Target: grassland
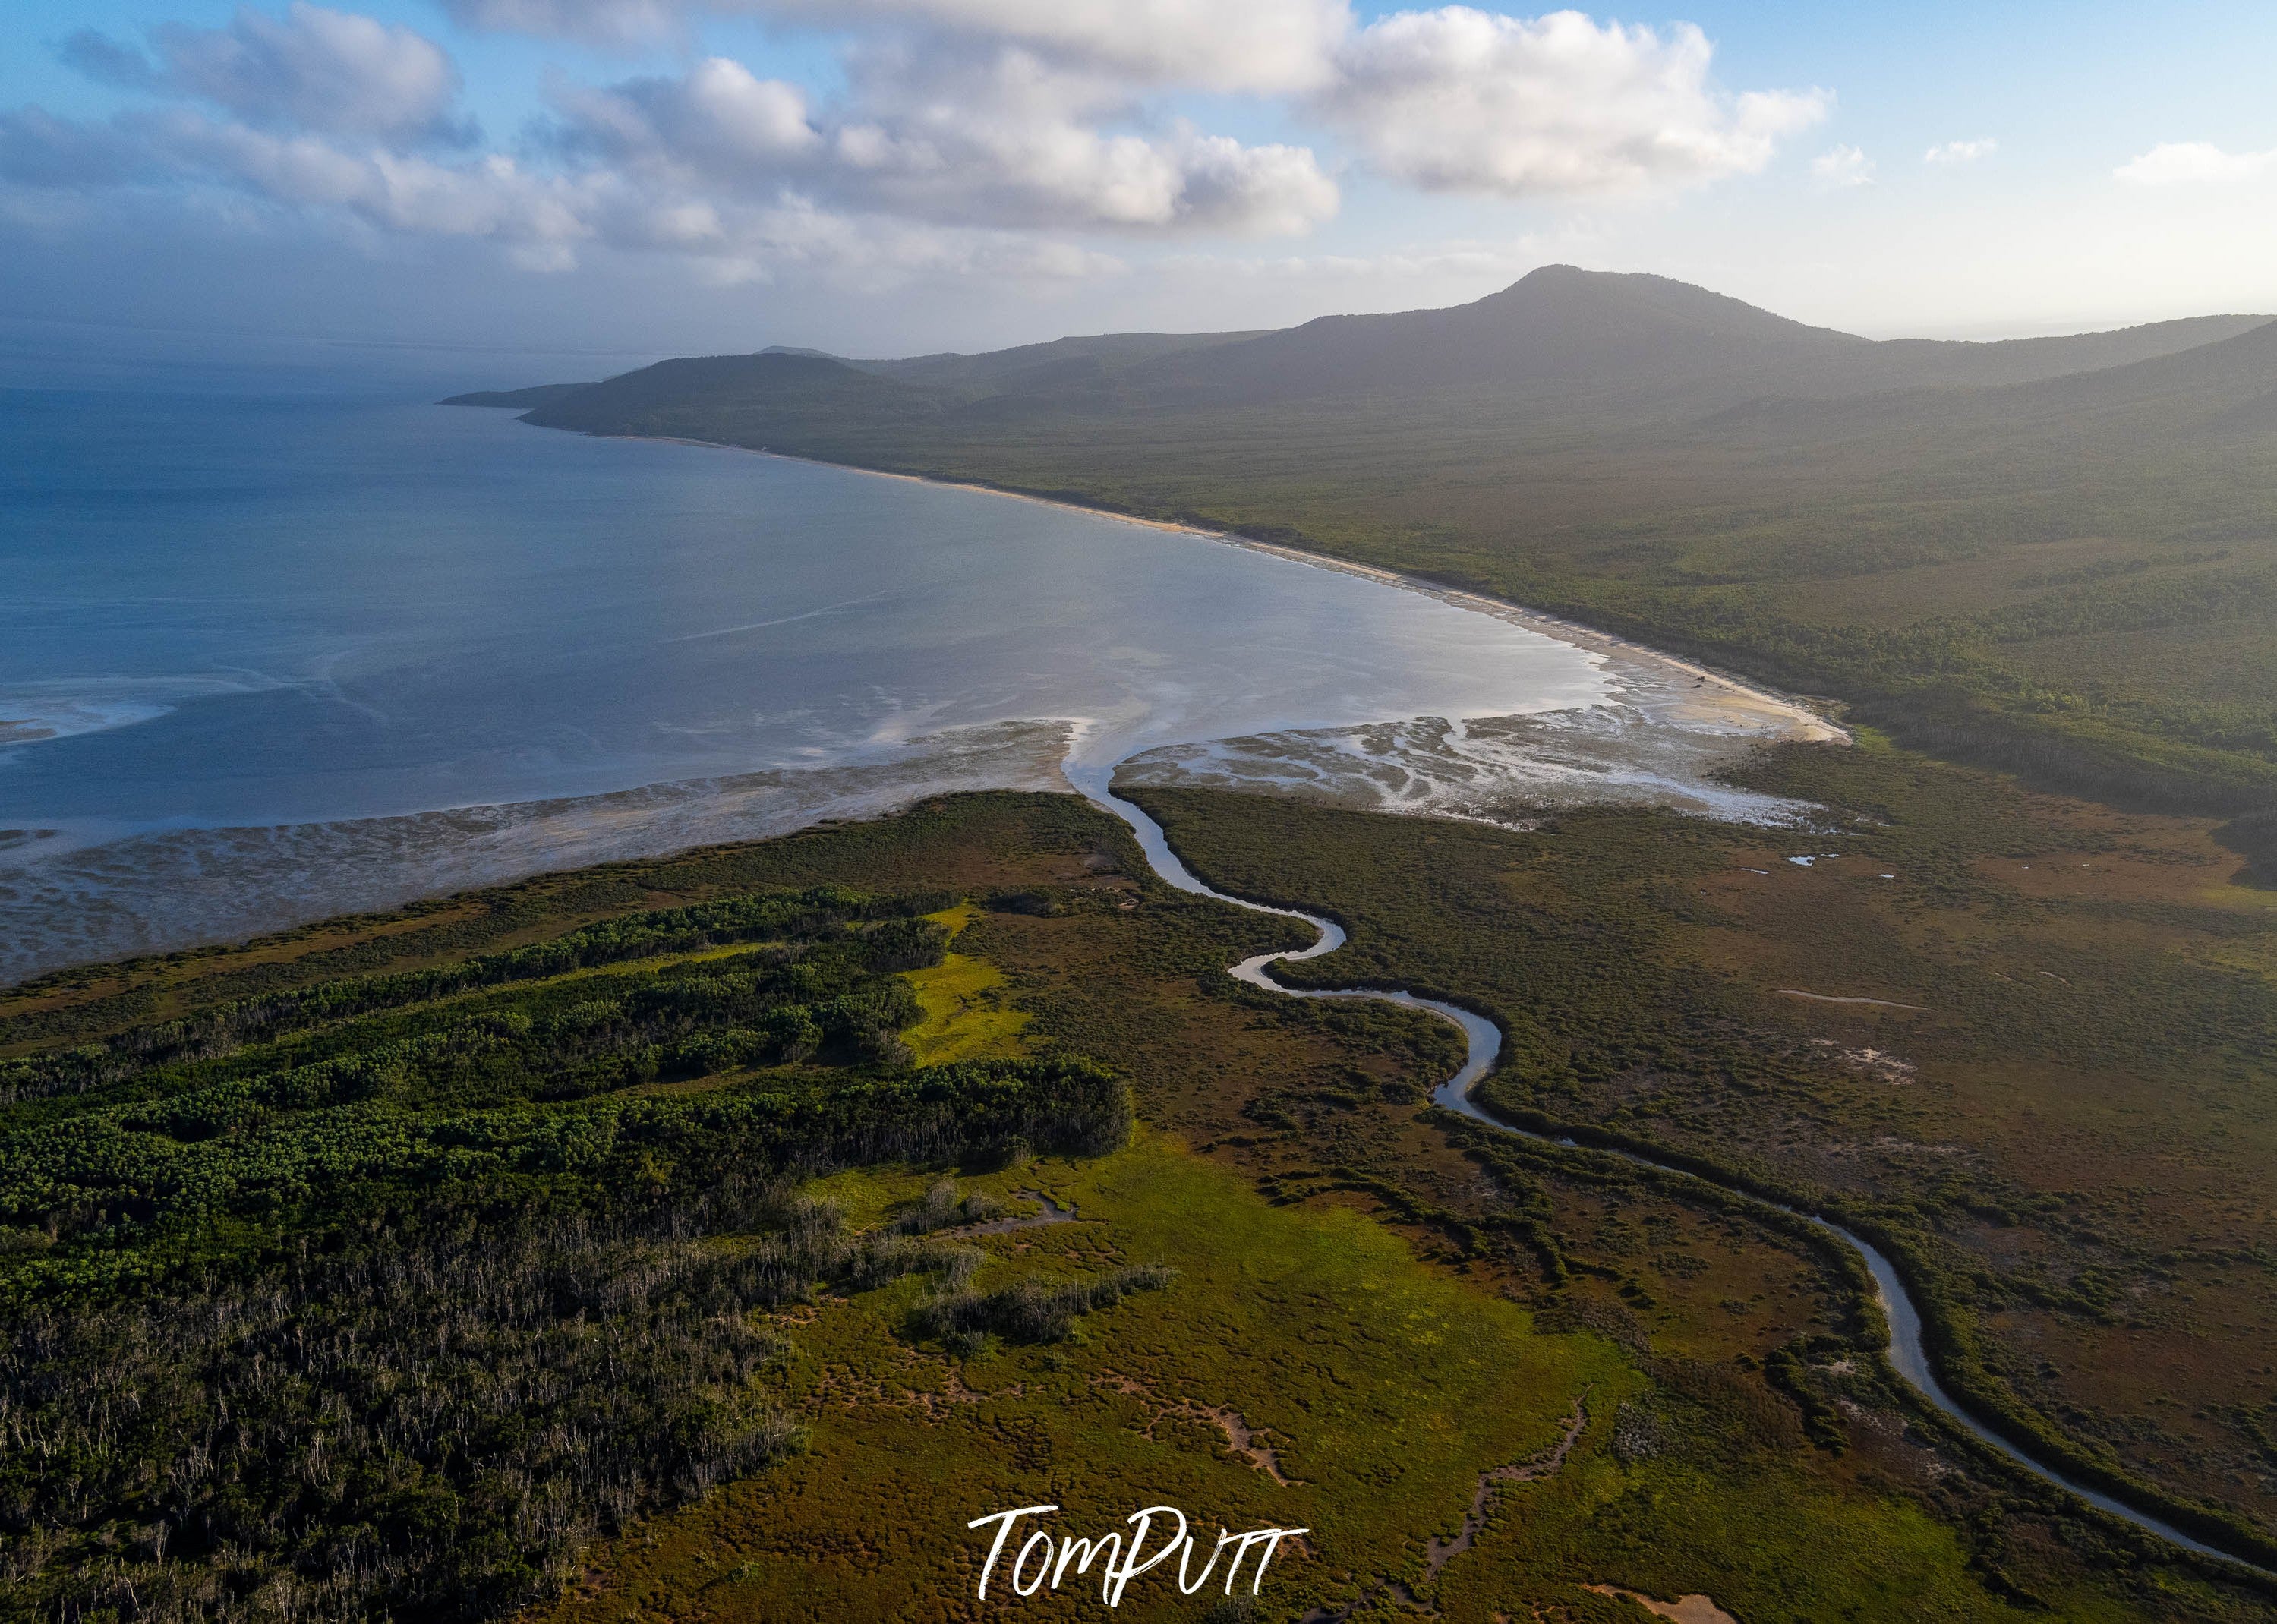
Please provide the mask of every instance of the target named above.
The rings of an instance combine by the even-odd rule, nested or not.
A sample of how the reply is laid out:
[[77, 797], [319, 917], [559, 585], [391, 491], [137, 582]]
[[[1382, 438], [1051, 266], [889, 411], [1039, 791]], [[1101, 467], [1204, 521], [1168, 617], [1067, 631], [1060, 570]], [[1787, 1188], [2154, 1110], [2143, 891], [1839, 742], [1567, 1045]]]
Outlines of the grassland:
[[[1916, 1504], [1819, 1478], [1806, 1446], [1735, 1447], [1699, 1412], [1667, 1397], [1604, 1338], [1539, 1334], [1525, 1308], [1445, 1270], [1419, 1267], [1407, 1243], [1352, 1206], [1327, 1201], [1275, 1205], [1234, 1170], [1153, 1136], [1085, 1168], [1037, 1167], [989, 1184], [1044, 1189], [1075, 1208], [1078, 1221], [982, 1243], [1010, 1254], [994, 1266], [1062, 1271], [1108, 1258], [1169, 1260], [1180, 1270], [1175, 1287], [1087, 1322], [1081, 1343], [949, 1363], [905, 1347], [889, 1331], [903, 1305], [889, 1292], [827, 1306], [798, 1328], [802, 1361], [783, 1382], [811, 1422], [807, 1455], [653, 1527], [598, 1564], [593, 1589], [549, 1615], [562, 1621], [701, 1614], [763, 1620], [966, 1617], [979, 1563], [962, 1508], [1055, 1502], [1071, 1523], [1105, 1528], [1138, 1505], [1169, 1502], [1228, 1527], [1305, 1526], [1314, 1530], [1268, 1586], [1272, 1618], [1361, 1602], [1359, 1616], [1400, 1616], [1402, 1590], [1463, 1620], [1580, 1600], [1580, 1585], [1608, 1582], [1659, 1596], [1710, 1593], [1741, 1619], [2001, 1616], [1970, 1571], [1961, 1536]], [[1486, 1539], [1430, 1577], [1424, 1547], [1458, 1532], [1482, 1472], [1550, 1452], [1577, 1399], [1592, 1417], [1581, 1444], [1552, 1476], [1502, 1491]], [[884, 1213], [917, 1189], [909, 1177], [835, 1183], [854, 1209]], [[1139, 1586], [1123, 1609], [1140, 1619], [1199, 1617], [1209, 1604]], [[1618, 1418], [1649, 1413], [1654, 1455], [1615, 1452]], [[2127, 1617], [2125, 1606], [2081, 1591], [2079, 1617]]]
[[[932, 1064], [979, 1057], [997, 1058], [1019, 1053], [1029, 1015], [1006, 1003], [1004, 978], [992, 964], [951, 949], [938, 965], [906, 972], [922, 1018], [901, 1034], [920, 1064]], [[929, 916], [949, 932], [952, 943], [979, 911], [970, 903]]]
[[[2271, 1239], [2271, 1035], [2277, 1031], [2270, 894], [2229, 882], [2241, 865], [2201, 822], [2116, 813], [1891, 749], [1870, 736], [1856, 751], [1788, 750], [1751, 781], [1838, 809], [1839, 833], [1780, 836], [1628, 813], [1573, 813], [1530, 835], [1456, 825], [1386, 832], [1383, 821], [1276, 802], [1269, 812], [1192, 792], [1139, 792], [1189, 858], [1222, 886], [1313, 898], [1336, 910], [1353, 938], [1334, 975], [1420, 986], [1493, 1013], [1509, 1033], [1508, 1061], [1480, 1096], [1510, 1117], [1693, 1157], [1762, 1188], [1847, 1215], [1899, 1254], [1940, 1317], [1947, 1363], [1978, 1405], [2184, 1502], [2218, 1507], [2249, 1539], [2277, 1530], [2277, 1460], [2268, 1448], [2277, 1375], [2267, 1353], [2277, 1310]], [[1741, 1323], [1760, 1308], [1739, 1298], [1725, 1306]]]
[[[323, 1104], [271, 1094], [257, 1122], [196, 1125], [154, 1109], [270, 1072], [265, 1043], [305, 1064], [517, 1006], [529, 1018], [745, 975], [758, 950], [810, 1012], [847, 997], [895, 1021], [906, 1057], [857, 1022], [799, 1061], [768, 1053], [561, 1093], [490, 1071], [393, 1106], [420, 1132], [446, 1117], [717, 1110], [734, 1102], [950, 1086], [963, 1066], [1109, 1068], [1126, 1082], [1141, 1125], [1124, 1148], [1012, 1145], [988, 1125], [924, 1152], [751, 1137], [642, 1144], [585, 1178], [345, 1167], [302, 1199], [50, 1224], [7, 1258], [16, 1315], [120, 1316], [202, 1292], [270, 1289], [294, 1258], [481, 1235], [493, 1254], [536, 1234], [575, 1280], [597, 1235], [660, 1286], [636, 1318], [659, 1397], [763, 1447], [610, 1509], [561, 1501], [554, 1544], [496, 1584], [395, 1616], [498, 1615], [534, 1585], [558, 1618], [971, 1618], [971, 1516], [1047, 1499], [1101, 1521], [1162, 1499], [1215, 1521], [1313, 1529], [1274, 1568], [1268, 1618], [1317, 1604], [1388, 1619], [1426, 1601], [1448, 1619], [1644, 1617], [1588, 1585], [1710, 1597], [1746, 1624], [1839, 1618], [2258, 1619], [2272, 1603], [2007, 1471], [1912, 1406], [1856, 1346], [1873, 1330], [1850, 1272], [1802, 1234], [1575, 1154], [1530, 1151], [1447, 1119], [1425, 1097], [1456, 1057], [1446, 1029], [1403, 1011], [1282, 1000], [1223, 978], [1227, 961], [1289, 939], [1291, 926], [1171, 894], [1147, 877], [1121, 827], [1067, 797], [988, 796], [764, 843], [566, 875], [220, 949], [52, 978], [0, 1001], [0, 1059], [51, 1071], [73, 1052], [140, 1057], [91, 1090], [19, 1099], [1, 1130], [11, 1166], [59, 1111], [141, 1111], [126, 1130], [197, 1146], [313, 1124]], [[1649, 1033], [1666, 1101], [1743, 1081], [1838, 1118], [1847, 1099], [1969, 1098], [1926, 1048], [1908, 1091], [1809, 1057], [1817, 1010], [1763, 999], [1703, 944], [1755, 940], [1746, 917], [1687, 896], [1725, 872], [1743, 835], [1642, 814], [1566, 820], [1547, 836], [1347, 815], [1243, 797], [1150, 796], [1184, 846], [1221, 880], [1334, 905], [1356, 929], [1342, 974], [1397, 972], [1496, 1008], [1527, 1059], [1510, 1087], [1534, 1088], [1561, 1021], [1630, 1042], [1656, 999], [1714, 1019]], [[11, 1617], [355, 1612], [325, 1584], [344, 1548], [329, 1489], [281, 1510], [286, 1548], [250, 1541], [219, 1566], [168, 1498], [165, 1443], [135, 1434], [147, 1468], [56, 1498], [57, 1457], [18, 1451], [10, 1463], [4, 1607]], [[1903, 775], [1949, 772], [1892, 754], [1877, 805], [1914, 853], [1904, 904], [1946, 928], [1986, 910], [2006, 929], [2069, 900], [1995, 905], [2045, 817], [2147, 885], [2185, 873], [2214, 893], [2224, 869], [2201, 824], [2106, 822], [1984, 782], [1965, 825], [2007, 831], [1997, 851], [1911, 827]], [[2192, 1004], [2106, 1022], [2144, 1056], [2262, 973], [2257, 934], [2233, 928], [2202, 955], [2156, 942]], [[1041, 1330], [1014, 1316], [948, 1337], [941, 1302], [1002, 1302], [1169, 1268]], [[1433, 1571], [1431, 1542], [1458, 1536], [1485, 1473], [1531, 1462], [1539, 1475], [1490, 1494], [1473, 1544]], [[525, 1075], [593, 1077], [622, 1033], [581, 1055], [517, 1049]], [[927, 916], [956, 934], [934, 963], [904, 943], [850, 949]], [[2019, 1202], [2021, 1228], [2063, 1267], [2081, 1237]], [[2204, 902], [2159, 890], [2143, 912], [2187, 939]], [[750, 941], [659, 940], [664, 919], [748, 925]], [[723, 1156], [773, 1168], [748, 1201], [721, 1205]], [[133, 1276], [57, 1269], [58, 1260], [129, 1252], [162, 1266]], [[343, 1388], [322, 1434], [349, 1439], [370, 1397]], [[11, 1414], [38, 1410], [40, 1367], [11, 1363]], [[1201, 1615], [1141, 1583], [1124, 1605], [1146, 1617]], [[259, 1042], [158, 1051], [260, 1018]], [[458, 1413], [470, 1441], [498, 1419], [476, 1384]], [[1073, 1221], [1000, 1226], [1047, 1193]], [[2124, 1201], [2093, 1218], [2111, 1246], [2135, 1245]], [[1982, 1334], [1999, 1380], [2013, 1330], [1987, 1312]], [[2068, 1300], [2022, 1310], [2092, 1338]], [[435, 995], [377, 1010], [375, 986]], [[1702, 1154], [1754, 1154], [1701, 1132]]]

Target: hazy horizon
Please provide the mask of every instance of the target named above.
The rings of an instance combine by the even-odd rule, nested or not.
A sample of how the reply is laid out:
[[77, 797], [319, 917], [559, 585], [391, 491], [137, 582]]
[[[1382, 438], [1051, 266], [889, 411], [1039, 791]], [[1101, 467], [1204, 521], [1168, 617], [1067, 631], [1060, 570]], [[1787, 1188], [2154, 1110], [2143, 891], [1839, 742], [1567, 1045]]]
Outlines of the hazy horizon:
[[[829, 347], [792, 335], [741, 347], [705, 345], [698, 335], [686, 346], [642, 347], [460, 337], [386, 337], [347, 332], [283, 332], [247, 326], [0, 315], [0, 367], [10, 372], [9, 386], [80, 388], [110, 370], [175, 366], [206, 370], [221, 362], [256, 375], [306, 368], [316, 356], [339, 362], [335, 382], [394, 380], [406, 391], [509, 388], [532, 383], [609, 377], [681, 355], [742, 353], [771, 346], [813, 348], [855, 359], [891, 359], [929, 354], [980, 353], [1026, 345], [1133, 332], [1193, 333], [1238, 330], [1190, 327], [1042, 332], [999, 344], [949, 343], [925, 350]], [[2199, 316], [2277, 315], [2277, 298], [2270, 310], [2206, 309], [2167, 317], [1879, 332], [1839, 328], [1876, 340], [1923, 339], [1984, 343], [2102, 332]], [[1382, 309], [1318, 312], [1321, 315], [1361, 315], [1447, 307], [1387, 305]], [[89, 355], [87, 336], [105, 334], [116, 346], [107, 353]], [[197, 385], [209, 387], [215, 376], [208, 369]]]
[[788, 344], [877, 355], [994, 348], [1081, 332], [1220, 331], [1468, 301], [1549, 263], [1671, 275], [1809, 323], [1877, 337], [1998, 338], [2106, 329], [2193, 315], [2277, 309], [2277, 130], [2257, 65], [2277, 50], [2277, 13], [2229, 0], [2144, 13], [2119, 6], [1913, 7], [1900, 19], [1719, 0], [1664, 17], [1276, 0], [1211, 15], [1178, 0], [1044, 5], [1017, 0], [387, 0], [322, 7], [299, 0], [65, 0], [0, 28], [0, 312], [19, 317], [356, 341], [595, 348], [650, 356]]

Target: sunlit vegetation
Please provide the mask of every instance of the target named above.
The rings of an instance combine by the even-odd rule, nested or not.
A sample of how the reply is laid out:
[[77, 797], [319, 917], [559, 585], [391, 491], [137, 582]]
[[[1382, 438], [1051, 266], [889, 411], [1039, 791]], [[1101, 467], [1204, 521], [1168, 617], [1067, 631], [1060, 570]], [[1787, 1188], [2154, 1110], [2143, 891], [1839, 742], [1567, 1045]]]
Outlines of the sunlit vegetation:
[[1842, 1215], [1881, 1240], [1914, 1277], [1952, 1386], [2017, 1432], [2253, 1550], [2277, 1533], [2277, 1475], [2265, 1439], [2277, 1379], [2265, 1352], [2277, 1326], [2277, 1281], [2267, 1225], [2277, 940], [2264, 894], [2227, 882], [2239, 863], [2211, 838], [2211, 827], [2030, 796], [1996, 778], [1890, 750], [1870, 737], [1856, 750], [1791, 749], [1760, 766], [1750, 782], [1830, 806], [1833, 830], [1782, 835], [1617, 811], [1566, 813], [1535, 833], [1399, 823], [1300, 805], [1161, 790], [1139, 792], [1186, 854], [1222, 885], [1307, 896], [1336, 908], [1353, 931], [1341, 962], [1292, 971], [1310, 981], [1353, 977], [1423, 987], [1493, 1013], [1509, 1034], [1505, 1064], [1480, 1095], [1511, 1119], [1605, 1143], [1642, 1146], [1781, 1198]]
[[[1028, 1015], [1007, 1005], [1003, 976], [986, 961], [950, 950], [934, 965], [910, 972], [906, 977], [915, 995], [921, 1018], [901, 1035], [919, 1061], [927, 1064], [1019, 1053]], [[948, 932], [957, 932], [970, 923], [978, 911], [967, 905], [933, 916]]]
[[[1416, 1262], [1411, 1245], [1346, 1196], [1291, 1201], [1263, 1195], [1238, 1170], [1145, 1135], [1131, 1149], [1079, 1169], [1044, 1163], [986, 1184], [1047, 1188], [1078, 1220], [982, 1240], [994, 1270], [1059, 1271], [1103, 1257], [1159, 1257], [1178, 1270], [1170, 1291], [1131, 1298], [1061, 1344], [1000, 1346], [957, 1361], [911, 1355], [890, 1334], [909, 1285], [858, 1296], [803, 1326], [781, 1387], [811, 1428], [805, 1454], [609, 1547], [592, 1583], [549, 1615], [565, 1624], [652, 1616], [781, 1620], [950, 1617], [971, 1600], [979, 1559], [963, 1523], [986, 1508], [1055, 1501], [1072, 1524], [1107, 1526], [1138, 1505], [1168, 1502], [1229, 1527], [1301, 1523], [1315, 1531], [1279, 1563], [1253, 1619], [1293, 1619], [1318, 1605], [1367, 1620], [1409, 1617], [1417, 1600], [1469, 1624], [1564, 1604], [1582, 1618], [1624, 1618], [1580, 1587], [1611, 1582], [1666, 1597], [1710, 1592], [1738, 1618], [1754, 1620], [2011, 1617], [1945, 1511], [1873, 1480], [1892, 1467], [1918, 1487], [1928, 1455], [1895, 1442], [1864, 1463], [1812, 1447], [1790, 1403], [1732, 1363], [1639, 1355], [1571, 1315], [1549, 1333], [1481, 1262], [1467, 1275]], [[1434, 1573], [1429, 1542], [1457, 1536], [1484, 1473], [1553, 1452], [1580, 1401], [1578, 1445], [1554, 1474], [1501, 1489], [1477, 1543]], [[1140, 1582], [1118, 1613], [1144, 1620], [1203, 1620], [1226, 1599]], [[2123, 1598], [2083, 1584], [2060, 1552], [2049, 1597], [2071, 1618], [2144, 1617]], [[832, 1185], [853, 1209], [889, 1210], [908, 1179]], [[2185, 1610], [2222, 1616], [2217, 1593], [2168, 1577]]]
[[1070, 1061], [1010, 1058], [914, 1069], [897, 1033], [919, 1014], [904, 974], [939, 964], [947, 930], [890, 900], [827, 888], [633, 914], [459, 964], [354, 978], [238, 1001], [4, 1063], [14, 1096], [0, 1148], [1, 1286], [15, 1314], [4, 1392], [11, 1436], [0, 1510], [18, 1598], [63, 1615], [489, 1617], [559, 1587], [590, 1539], [780, 1460], [799, 1433], [754, 1382], [786, 1346], [751, 1314], [915, 1272], [941, 1279], [940, 1313], [1019, 1336], [1056, 1332], [1135, 1283], [1117, 1276], [971, 1299], [959, 1254], [896, 1235], [860, 1237], [794, 1187], [815, 1170], [849, 1163], [1109, 1149], [1129, 1132], [1128, 1095], [1108, 1073]]
[[[1120, 827], [1067, 797], [979, 796], [784, 840], [566, 875], [223, 949], [52, 978], [0, 1001], [0, 1059], [23, 1084], [0, 1119], [11, 1229], [0, 1606], [11, 1618], [482, 1619], [951, 1617], [977, 1575], [971, 1517], [1048, 1499], [1100, 1527], [1161, 1500], [1228, 1526], [1306, 1525], [1257, 1614], [1642, 1617], [1605, 1590], [1709, 1597], [1748, 1624], [1854, 1618], [2250, 1620], [2268, 1603], [2007, 1469], [1925, 1414], [1874, 1364], [1875, 1318], [1843, 1254], [1755, 1206], [1455, 1123], [1427, 1102], [1459, 1050], [1443, 1025], [1394, 1009], [1288, 1001], [1231, 982], [1222, 966], [1302, 929], [1170, 893], [1150, 879]], [[1649, 1041], [1667, 1109], [1620, 1125], [1674, 1139], [1688, 1088], [1740, 1086], [1837, 1120], [1847, 1102], [1946, 1092], [1943, 1052], [1910, 1046], [1911, 1093], [1813, 1056], [1824, 1011], [1768, 996], [1702, 944], [1769, 942], [1732, 903], [1704, 900], [1751, 836], [1644, 814], [1567, 818], [1542, 838], [1232, 797], [1153, 796], [1182, 842], [1220, 879], [1327, 902], [1355, 926], [1342, 974], [1399, 975], [1493, 1007], [1523, 1041], [1512, 1089], [1552, 1084], [1562, 999], [1625, 1045]], [[1939, 824], [1946, 771], [1892, 754], [1853, 789], [1920, 858], [1894, 885], [1929, 919], [2030, 925], [1992, 864], [2036, 859], [2048, 806], [1963, 775], [1984, 804]], [[2261, 949], [2243, 928], [2169, 984], [2197, 1001], [2174, 1018], [2112, 1018], [2081, 1039], [2151, 1057]], [[2197, 827], [2058, 821], [2071, 846], [2168, 878], [2219, 855]], [[1859, 758], [1803, 756], [1778, 782], [1830, 797]], [[1618, 1071], [1512, 1110], [1645, 1098]], [[1123, 1605], [1137, 1619], [1208, 1617], [1203, 1603], [1139, 1584]], [[1706, 1116], [1689, 1147], [1755, 1168]], [[2011, 1381], [2009, 1330], [1985, 1318], [1988, 1369]], [[2098, 1232], [2124, 1242], [2128, 1212], [2096, 1210]], [[2169, 891], [2144, 917], [2197, 917]]]

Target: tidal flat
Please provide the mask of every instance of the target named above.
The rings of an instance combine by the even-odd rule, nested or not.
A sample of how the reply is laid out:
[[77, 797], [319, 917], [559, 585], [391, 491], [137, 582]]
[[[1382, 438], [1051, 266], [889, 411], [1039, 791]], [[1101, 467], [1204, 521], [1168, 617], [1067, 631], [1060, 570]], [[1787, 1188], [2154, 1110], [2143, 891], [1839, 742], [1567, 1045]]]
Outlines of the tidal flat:
[[1717, 783], [1715, 769], [1758, 743], [1825, 731], [1800, 706], [1492, 602], [1213, 536], [980, 492], [694, 445], [564, 437], [489, 412], [363, 397], [109, 396], [26, 390], [4, 407], [30, 454], [10, 466], [0, 558], [17, 583], [0, 619], [0, 980], [136, 952], [168, 951], [520, 876], [880, 813], [943, 790], [1048, 788], [1140, 754], [1146, 782], [1247, 780], [1403, 809], [1488, 816], [1519, 802], [1615, 798], [1774, 820], [1798, 809]]

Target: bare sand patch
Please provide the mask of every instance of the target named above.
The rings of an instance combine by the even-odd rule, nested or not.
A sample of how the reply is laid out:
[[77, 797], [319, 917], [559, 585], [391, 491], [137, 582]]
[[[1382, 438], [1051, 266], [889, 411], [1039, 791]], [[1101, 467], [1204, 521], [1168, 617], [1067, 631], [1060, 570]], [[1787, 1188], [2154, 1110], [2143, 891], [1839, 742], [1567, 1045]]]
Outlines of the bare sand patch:
[[1736, 1620], [1703, 1594], [1687, 1594], [1672, 1602], [1658, 1601], [1641, 1593], [1608, 1585], [1592, 1584], [1581, 1587], [1595, 1594], [1630, 1600], [1655, 1614], [1684, 1624], [1739, 1624]]

